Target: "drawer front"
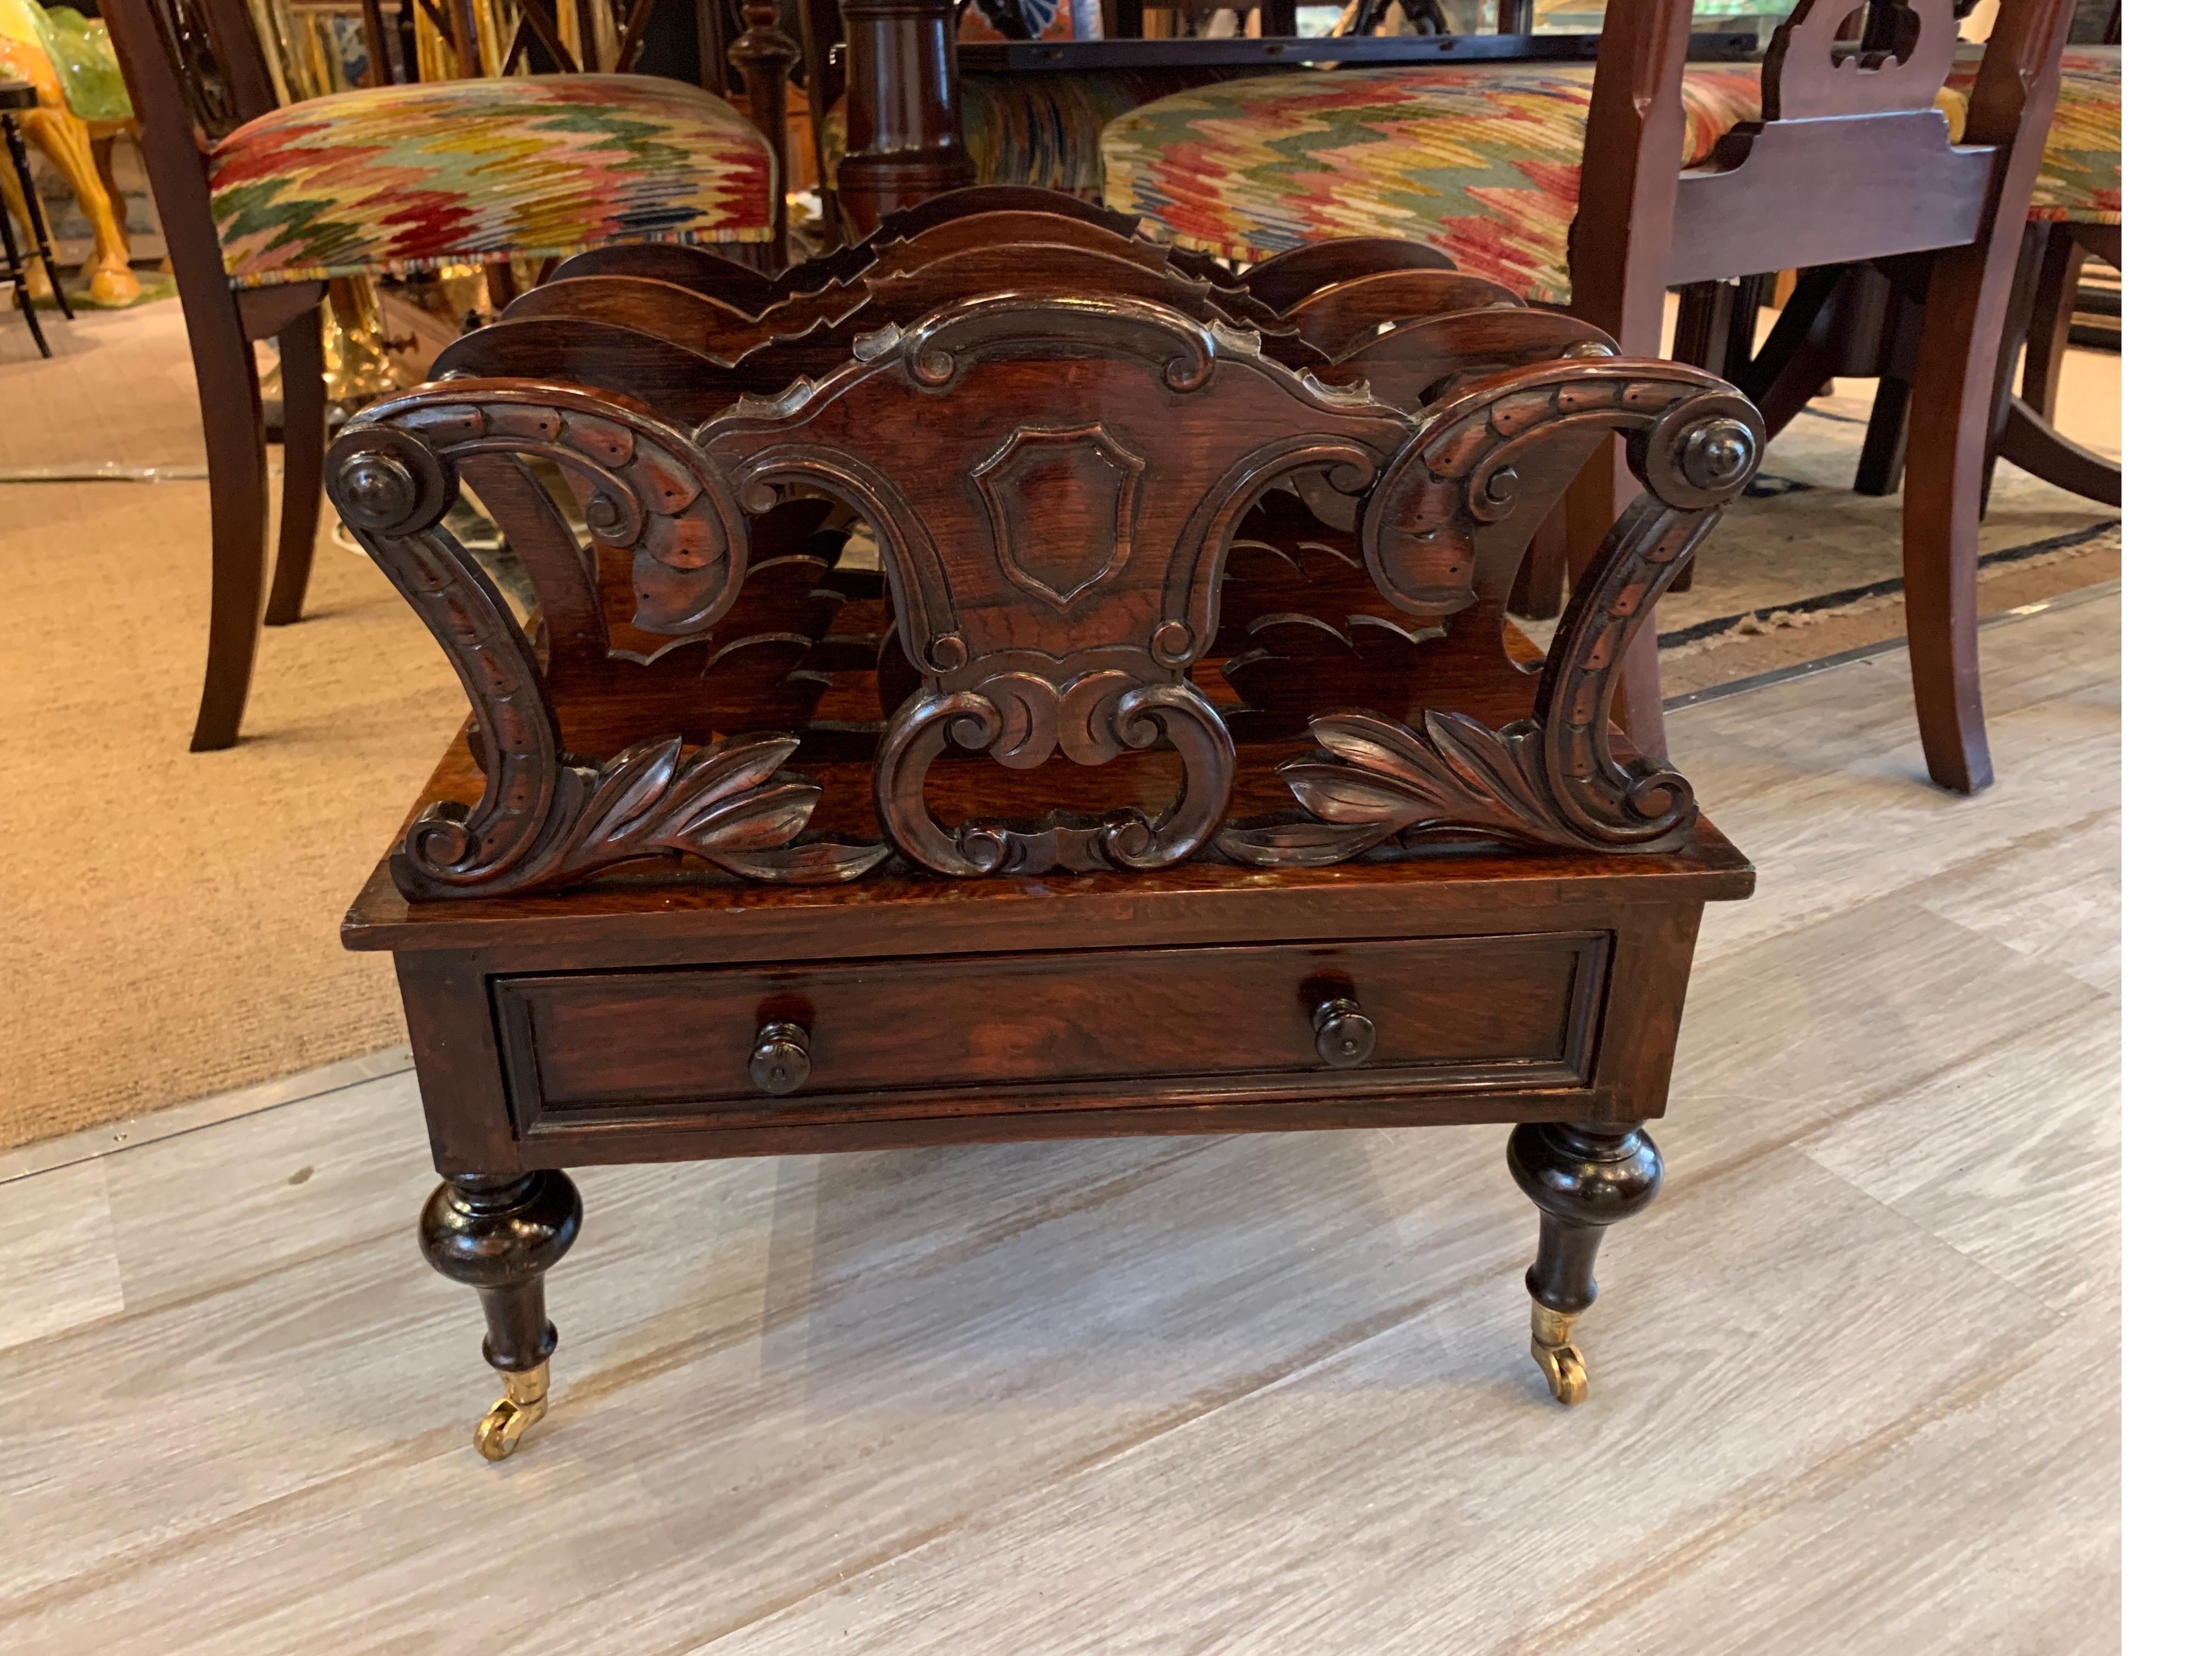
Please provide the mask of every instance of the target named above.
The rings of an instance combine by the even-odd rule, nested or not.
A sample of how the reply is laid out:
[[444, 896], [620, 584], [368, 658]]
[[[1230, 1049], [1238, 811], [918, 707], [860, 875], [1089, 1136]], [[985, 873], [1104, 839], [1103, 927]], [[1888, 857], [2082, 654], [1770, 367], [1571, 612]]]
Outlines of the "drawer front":
[[[1587, 1085], [1609, 951], [1608, 934], [1594, 932], [1316, 944], [1190, 947], [507, 977], [493, 980], [496, 1019], [518, 1128], [526, 1135], [606, 1123], [830, 1123], [855, 1118], [1363, 1096]], [[777, 1023], [803, 1030], [808, 1074], [794, 1092], [774, 1097], [750, 1073], [763, 1030]], [[1373, 1026], [1372, 1053], [1352, 1068], [1331, 1067], [1317, 1050], [1316, 1013], [1347, 997]]]

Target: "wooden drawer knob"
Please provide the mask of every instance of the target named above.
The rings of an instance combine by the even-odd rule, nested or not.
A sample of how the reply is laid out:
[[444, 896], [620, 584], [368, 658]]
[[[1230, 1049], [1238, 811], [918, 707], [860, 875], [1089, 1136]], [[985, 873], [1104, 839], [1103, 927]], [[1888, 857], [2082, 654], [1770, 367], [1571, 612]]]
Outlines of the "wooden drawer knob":
[[787, 1021], [773, 1021], [760, 1027], [750, 1060], [750, 1075], [755, 1087], [766, 1093], [779, 1096], [792, 1093], [805, 1084], [811, 1070], [807, 1032], [799, 1025]]
[[1351, 997], [1340, 997], [1328, 1001], [1316, 1011], [1313, 1020], [1317, 1055], [1326, 1063], [1337, 1068], [1362, 1066], [1372, 1055], [1376, 1041], [1376, 1025]]

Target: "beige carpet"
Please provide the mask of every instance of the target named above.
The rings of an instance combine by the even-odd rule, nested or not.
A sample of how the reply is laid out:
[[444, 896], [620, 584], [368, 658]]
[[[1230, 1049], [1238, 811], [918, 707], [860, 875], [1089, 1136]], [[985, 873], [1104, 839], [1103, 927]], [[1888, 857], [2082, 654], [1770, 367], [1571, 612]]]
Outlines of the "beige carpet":
[[[0, 993], [9, 1036], [0, 1048], [0, 1146], [65, 1131], [385, 1046], [404, 1038], [388, 961], [338, 949], [337, 922], [457, 724], [465, 703], [440, 653], [372, 564], [325, 541], [302, 624], [264, 632], [244, 742], [223, 754], [185, 752], [202, 667], [206, 605], [207, 484], [185, 481], [0, 484], [0, 558], [15, 606], [0, 700], [7, 776], [0, 789], [0, 833], [16, 850], [0, 871]], [[99, 463], [197, 467], [204, 464], [179, 315], [173, 303], [52, 326], [58, 358], [43, 365], [0, 316], [0, 470]]]
[[[0, 679], [0, 730], [7, 734], [0, 829], [16, 852], [0, 875], [0, 986], [9, 1037], [0, 1050], [0, 1147], [58, 1134], [371, 1050], [404, 1038], [387, 960], [339, 950], [337, 922], [462, 715], [462, 696], [428, 636], [368, 561], [325, 539], [303, 624], [265, 633], [243, 743], [225, 754], [187, 754], [205, 628], [206, 484], [198, 481], [0, 483], [0, 567], [14, 600], [9, 665]], [[180, 313], [172, 301], [51, 326], [58, 359], [39, 362], [19, 325], [0, 318], [0, 478], [40, 470], [197, 468], [204, 464]], [[1805, 487], [1741, 505], [1710, 546], [1694, 590], [1667, 600], [1662, 625], [1677, 631], [1879, 582], [1896, 575], [1896, 503], [1849, 494], [1862, 404], [1845, 394], [1784, 434], [1766, 472]], [[1846, 613], [1820, 610], [1804, 628], [1754, 620], [1762, 631], [1668, 652], [1669, 691], [1844, 648], [1899, 630], [1893, 600], [1875, 595]], [[2113, 514], [2003, 472], [1984, 545], [2010, 548], [2091, 528]], [[2117, 445], [2117, 362], [2081, 357], [2059, 423], [2090, 441]], [[2118, 569], [2117, 536], [1994, 576], [1985, 592], [2089, 583]]]

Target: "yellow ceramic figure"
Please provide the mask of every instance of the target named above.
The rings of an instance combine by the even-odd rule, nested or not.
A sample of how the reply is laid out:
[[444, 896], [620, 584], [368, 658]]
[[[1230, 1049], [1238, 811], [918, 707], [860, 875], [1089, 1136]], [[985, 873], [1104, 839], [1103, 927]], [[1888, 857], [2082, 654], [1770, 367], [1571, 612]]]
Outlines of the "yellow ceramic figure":
[[[95, 156], [95, 144], [104, 145], [131, 124], [127, 99], [116, 96], [121, 84], [103, 24], [88, 25], [75, 13], [51, 20], [35, 0], [0, 0], [0, 76], [31, 83], [38, 91], [39, 107], [18, 116], [23, 132], [64, 176], [94, 232], [94, 251], [82, 269], [94, 305], [125, 306], [140, 297], [140, 283], [130, 268], [128, 241], [122, 227], [122, 204], [113, 196]], [[0, 192], [19, 220], [25, 217], [23, 201], [9, 169], [0, 167]], [[33, 281], [34, 291], [44, 283], [41, 271]]]

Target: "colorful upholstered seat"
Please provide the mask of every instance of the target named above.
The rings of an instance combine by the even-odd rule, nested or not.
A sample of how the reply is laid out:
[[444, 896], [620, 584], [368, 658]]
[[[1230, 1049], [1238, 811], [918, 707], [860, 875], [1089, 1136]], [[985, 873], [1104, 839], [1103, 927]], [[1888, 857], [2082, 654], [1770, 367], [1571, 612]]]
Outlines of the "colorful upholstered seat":
[[[1223, 257], [1253, 260], [1330, 236], [1391, 235], [1429, 242], [1461, 265], [1545, 301], [1567, 301], [1566, 238], [1574, 214], [1594, 69], [1587, 64], [1527, 64], [1342, 70], [1238, 82], [1176, 93], [1120, 117], [1103, 134], [1106, 205], [1139, 215], [1154, 232]], [[1685, 72], [1684, 165], [1696, 165], [1738, 121], [1757, 119], [1761, 103], [1758, 65], [1694, 66]]]
[[343, 93], [285, 106], [240, 127], [219, 143], [209, 163], [213, 211], [232, 285], [241, 288], [359, 275], [418, 271], [447, 265], [538, 259], [619, 241], [747, 242], [770, 239], [774, 161], [764, 139], [722, 100], [686, 83], [635, 75], [570, 75], [418, 83]]
[[[1583, 132], [1594, 70], [1585, 65], [1528, 64], [1339, 71], [1219, 84], [1176, 93], [1118, 117], [1102, 136], [1106, 205], [1138, 215], [1154, 233], [1224, 258], [1255, 259], [1331, 236], [1384, 234], [1422, 240], [1449, 254], [1461, 267], [1552, 303], [1571, 298], [1565, 253], [1577, 197]], [[2031, 217], [2119, 222], [2119, 48], [2068, 49], [2059, 101]], [[1735, 123], [1760, 116], [1760, 65], [1745, 64], [1692, 66], [1685, 72], [1684, 166], [1698, 165]], [[1963, 58], [1941, 100], [1958, 131], [1978, 64]]]
[[[2091, 46], [2067, 48], [2063, 53], [2060, 91], [2028, 215], [2031, 221], [2121, 223], [2121, 47]], [[1962, 61], [1946, 90], [1961, 94], [1971, 89], [1977, 65]]]

